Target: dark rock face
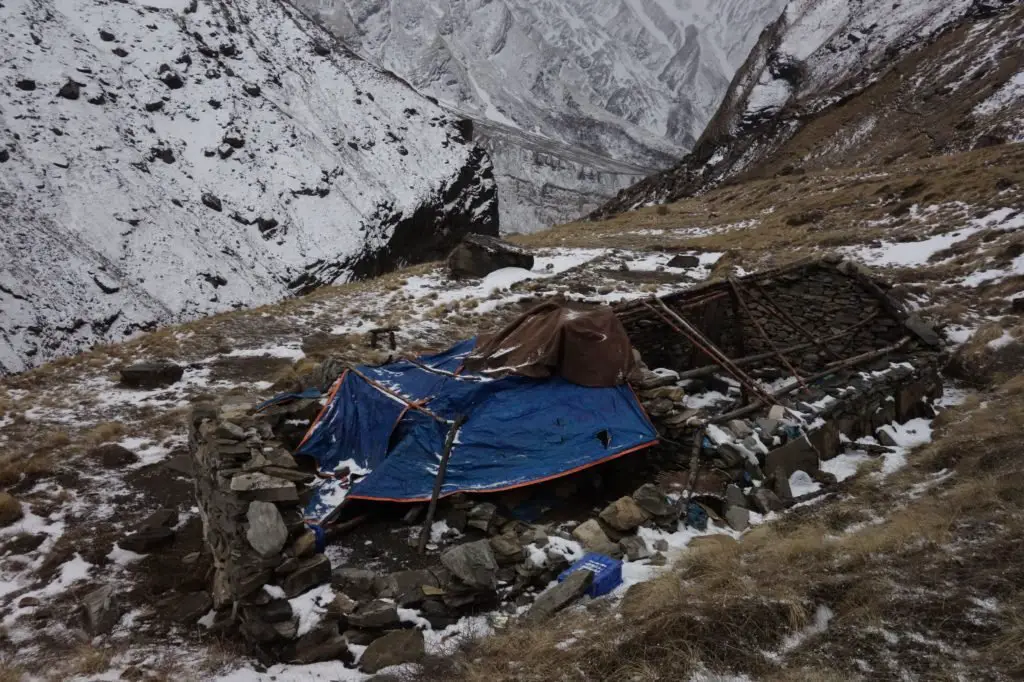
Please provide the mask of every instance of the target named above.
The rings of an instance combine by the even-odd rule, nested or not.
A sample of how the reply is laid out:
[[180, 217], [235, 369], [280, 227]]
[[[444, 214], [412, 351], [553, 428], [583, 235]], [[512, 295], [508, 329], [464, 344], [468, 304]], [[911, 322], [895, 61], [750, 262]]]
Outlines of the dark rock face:
[[15, 86], [19, 89], [25, 91], [34, 91], [36, 88], [36, 82], [31, 79], [20, 79], [15, 82]]
[[182, 378], [184, 371], [182, 367], [173, 363], [159, 362], [145, 362], [121, 368], [121, 383], [126, 386], [138, 388], [154, 388], [174, 384]]
[[70, 100], [77, 100], [80, 96], [81, 84], [69, 79], [60, 89], [57, 93], [59, 97]]
[[501, 268], [512, 267], [527, 269], [532, 269], [534, 264], [534, 256], [526, 250], [504, 241], [487, 235], [470, 234], [463, 238], [462, 242], [452, 250], [447, 259], [447, 265], [450, 276], [455, 279], [481, 277]]
[[[443, 259], [463, 236], [470, 234], [498, 235], [498, 199], [490, 160], [482, 149], [475, 147], [468, 162], [436, 200], [421, 206], [410, 216], [390, 214], [390, 209], [380, 211], [366, 222], [380, 223], [382, 229], [391, 229], [391, 239], [385, 246], [378, 248], [367, 246], [360, 254], [342, 262], [318, 262], [306, 268], [305, 272], [291, 281], [288, 288], [300, 296], [332, 282], [345, 272], [351, 272], [355, 279], [372, 278], [405, 265]], [[454, 213], [449, 207], [462, 201], [463, 208]]]

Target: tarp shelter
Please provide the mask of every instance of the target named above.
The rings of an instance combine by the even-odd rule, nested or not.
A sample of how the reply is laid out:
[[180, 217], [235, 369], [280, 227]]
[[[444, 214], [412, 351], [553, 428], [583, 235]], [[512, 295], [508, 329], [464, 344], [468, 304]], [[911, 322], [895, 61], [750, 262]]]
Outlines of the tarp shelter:
[[[365, 366], [347, 370], [334, 386], [327, 404], [296, 453], [311, 456], [328, 479], [307, 510], [307, 516], [318, 521], [330, 516], [343, 499], [413, 502], [430, 500], [447, 434], [457, 416], [467, 417], [455, 440], [440, 496], [461, 492], [480, 493], [508, 490], [570, 474], [654, 444], [657, 434], [628, 384], [596, 388], [579, 386], [557, 376], [542, 379], [514, 376], [497, 379], [463, 371], [463, 361], [474, 348], [475, 338], [460, 343], [442, 353], [375, 367]], [[369, 472], [345, 491], [328, 476], [346, 465], [353, 472]]]

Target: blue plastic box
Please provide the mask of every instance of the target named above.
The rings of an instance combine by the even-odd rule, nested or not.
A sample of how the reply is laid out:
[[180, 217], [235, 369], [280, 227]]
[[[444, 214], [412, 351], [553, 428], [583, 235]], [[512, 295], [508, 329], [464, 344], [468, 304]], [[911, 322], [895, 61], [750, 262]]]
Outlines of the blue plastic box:
[[622, 583], [622, 562], [607, 556], [595, 553], [588, 553], [558, 576], [558, 581], [562, 582], [569, 574], [581, 569], [589, 570], [594, 574], [593, 581], [585, 593], [592, 597], [598, 597], [609, 593]]

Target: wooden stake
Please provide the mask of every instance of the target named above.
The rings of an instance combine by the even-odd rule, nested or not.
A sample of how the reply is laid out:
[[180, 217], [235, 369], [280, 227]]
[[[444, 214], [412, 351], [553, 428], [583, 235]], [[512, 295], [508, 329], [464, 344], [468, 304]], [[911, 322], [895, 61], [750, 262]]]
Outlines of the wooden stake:
[[420, 534], [417, 551], [422, 554], [425, 550], [436, 510], [438, 498], [445, 478], [448, 463], [457, 433], [468, 419], [460, 414], [456, 419], [447, 436], [434, 486], [425, 521]]

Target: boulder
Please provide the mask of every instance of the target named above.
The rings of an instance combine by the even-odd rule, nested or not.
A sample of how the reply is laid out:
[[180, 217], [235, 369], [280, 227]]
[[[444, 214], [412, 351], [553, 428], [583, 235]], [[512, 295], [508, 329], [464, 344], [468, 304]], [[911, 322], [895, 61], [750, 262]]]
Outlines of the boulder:
[[120, 380], [123, 385], [136, 388], [156, 388], [174, 384], [182, 378], [185, 370], [180, 366], [171, 362], [142, 362], [121, 368], [120, 373]]
[[632, 497], [639, 507], [652, 516], [657, 517], [665, 517], [674, 515], [675, 511], [668, 499], [654, 484], [647, 483], [643, 485], [634, 492]]
[[374, 595], [374, 586], [378, 575], [374, 572], [369, 570], [345, 567], [335, 570], [332, 574], [332, 583], [347, 594], [357, 597], [369, 597]]
[[59, 97], [70, 100], [79, 100], [82, 84], [70, 79], [60, 88], [57, 94]]
[[614, 529], [623, 532], [628, 532], [634, 529], [649, 519], [651, 515], [642, 508], [632, 497], [624, 496], [607, 506], [599, 515], [600, 519]]
[[625, 537], [619, 542], [621, 550], [629, 561], [636, 561], [647, 558], [652, 555], [643, 538], [634, 535]]
[[23, 518], [23, 511], [20, 502], [14, 497], [6, 492], [0, 492], [0, 527], [4, 527], [10, 525]]
[[165, 612], [171, 620], [184, 624], [191, 624], [196, 622], [210, 611], [213, 606], [212, 596], [204, 590], [183, 595], [176, 595], [168, 605]]
[[678, 254], [668, 261], [666, 265], [668, 267], [687, 269], [698, 267], [700, 264], [700, 257], [692, 255]]
[[348, 648], [348, 643], [338, 630], [337, 623], [323, 622], [320, 625], [298, 639], [294, 644], [291, 655], [287, 657], [292, 663], [307, 664], [324, 661], [340, 660], [349, 664], [354, 658]]
[[748, 505], [746, 497], [740, 488], [734, 484], [730, 484], [726, 487], [725, 494], [725, 499], [727, 506], [733, 506], [747, 508]]
[[108, 469], [119, 469], [137, 463], [140, 459], [137, 454], [118, 444], [113, 443], [109, 443], [95, 448], [88, 453], [88, 458], [96, 462], [102, 467]]
[[122, 539], [117, 543], [121, 548], [136, 553], [144, 554], [172, 543], [175, 536], [175, 530], [165, 527], [145, 527]]
[[767, 514], [773, 511], [780, 511], [785, 509], [785, 505], [773, 491], [765, 487], [757, 487], [752, 496], [752, 500], [755, 507], [760, 514]]
[[441, 564], [465, 584], [472, 587], [491, 590], [496, 587], [498, 566], [496, 562], [488, 540], [480, 540], [450, 548], [441, 555]]
[[275, 504], [258, 500], [250, 502], [247, 513], [248, 528], [246, 532], [247, 541], [257, 553], [264, 557], [272, 556], [281, 553], [288, 539], [288, 530], [279, 510]]
[[82, 597], [82, 614], [86, 630], [93, 636], [109, 633], [120, 619], [120, 612], [115, 595], [115, 588], [111, 585], [104, 585]]
[[807, 436], [812, 446], [817, 452], [821, 460], [828, 460], [833, 458], [840, 454], [841, 446], [840, 432], [834, 420], [828, 420], [821, 426]]
[[819, 467], [818, 453], [805, 435], [767, 453], [765, 464], [765, 474], [769, 476], [774, 475], [782, 475], [787, 478], [794, 472], [800, 470], [812, 475]]
[[431, 588], [439, 588], [439, 583], [437, 578], [431, 571], [424, 569], [420, 570], [407, 570], [395, 572], [377, 579], [375, 583], [376, 592], [379, 597], [395, 600], [399, 606], [406, 607], [415, 605], [425, 600], [424, 586]]
[[482, 503], [472, 507], [468, 512], [467, 517], [467, 525], [485, 532], [489, 532], [497, 511], [496, 505], [489, 503]]
[[523, 558], [525, 553], [523, 548], [514, 532], [510, 532], [490, 538], [491, 548], [497, 562], [500, 566], [504, 566], [519, 563]]
[[591, 519], [576, 527], [572, 532], [572, 536], [583, 545], [584, 548], [590, 551], [611, 556], [618, 552], [618, 545], [610, 540], [596, 519]]
[[446, 261], [449, 274], [453, 279], [483, 277], [496, 270], [511, 267], [532, 270], [535, 258], [526, 250], [492, 236], [477, 234], [468, 234], [463, 238], [462, 242], [453, 249]]
[[582, 596], [593, 582], [593, 572], [586, 570], [576, 570], [568, 575], [563, 581], [550, 588], [540, 595], [525, 615], [523, 620], [528, 625], [535, 625], [543, 622]]
[[359, 628], [381, 629], [398, 625], [400, 621], [396, 604], [390, 601], [377, 599], [360, 606], [357, 610], [349, 615], [348, 620], [351, 626]]
[[789, 505], [793, 503], [793, 495], [789, 478], [777, 473], [774, 478], [772, 488], [776, 495], [784, 504]]
[[724, 517], [728, 525], [735, 531], [741, 532], [747, 529], [749, 525], [749, 510], [740, 506], [728, 505], [724, 513]]
[[363, 653], [359, 661], [359, 668], [368, 673], [375, 673], [384, 668], [401, 664], [419, 662], [425, 655], [425, 648], [423, 634], [418, 630], [398, 630], [390, 632], [372, 642]]
[[284, 578], [281, 585], [289, 599], [297, 596], [317, 586], [330, 581], [331, 577], [331, 566], [330, 561], [325, 555], [321, 554], [301, 562], [295, 570]]
[[257, 472], [250, 473], [240, 473], [233, 476], [230, 486], [232, 491], [239, 493], [244, 499], [268, 502], [298, 502], [298, 493], [295, 483]]

